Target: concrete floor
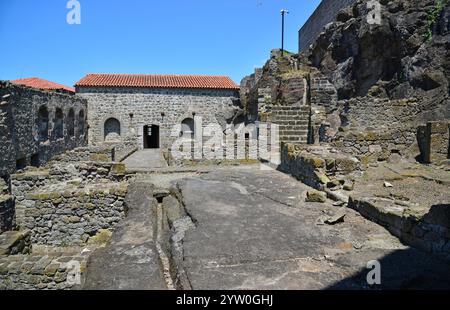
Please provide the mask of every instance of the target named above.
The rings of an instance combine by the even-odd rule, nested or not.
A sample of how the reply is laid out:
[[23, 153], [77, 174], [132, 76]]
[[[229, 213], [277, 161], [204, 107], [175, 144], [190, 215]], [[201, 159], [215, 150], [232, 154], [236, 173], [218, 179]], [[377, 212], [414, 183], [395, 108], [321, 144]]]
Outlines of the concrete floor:
[[160, 168], [164, 168], [168, 167], [167, 163], [164, 158], [161, 149], [143, 149], [145, 150], [140, 150], [136, 152], [126, 159], [124, 162], [128, 171], [139, 171], [146, 172], [144, 171]]
[[[335, 289], [450, 289], [450, 265], [418, 250], [404, 245], [384, 228], [365, 219], [353, 210], [347, 209], [341, 210], [330, 201], [323, 204], [305, 202], [306, 192], [312, 189], [279, 171], [263, 171], [255, 167], [222, 167], [200, 174], [153, 174], [145, 181], [155, 187], [175, 190], [187, 214], [195, 225], [184, 232], [181, 241], [182, 259], [178, 261], [176, 270], [181, 270], [186, 276], [189, 287], [195, 290], [212, 289], [238, 290]], [[163, 275], [152, 239], [149, 207], [142, 209], [141, 199], [147, 190], [132, 184], [127, 198], [129, 204], [137, 206], [114, 234], [113, 241], [105, 250], [95, 254], [91, 260], [93, 266], [88, 267], [88, 288], [97, 288], [159, 289], [164, 288]], [[367, 264], [375, 259], [381, 263], [381, 285], [370, 286], [367, 282]], [[334, 225], [327, 225], [318, 219], [332, 215], [345, 210], [346, 216], [344, 222]], [[147, 152], [140, 152], [130, 161], [139, 163], [139, 157], [148, 160]], [[104, 268], [108, 263], [115, 268]]]
[[[318, 225], [318, 219], [327, 214], [333, 214], [339, 209], [330, 202], [323, 204], [305, 202], [306, 192], [311, 188], [278, 171], [262, 171], [252, 168], [223, 170], [180, 181], [178, 186], [182, 194], [183, 203], [188, 213], [196, 224], [196, 228], [187, 232], [183, 241], [184, 253], [184, 268], [193, 289], [259, 290], [272, 289], [409, 289], [450, 288], [450, 266], [424, 253], [406, 246], [382, 227], [365, 219], [353, 210], [346, 210], [345, 222], [334, 225]], [[367, 263], [377, 259], [381, 265], [381, 285], [370, 287], [367, 282]]]

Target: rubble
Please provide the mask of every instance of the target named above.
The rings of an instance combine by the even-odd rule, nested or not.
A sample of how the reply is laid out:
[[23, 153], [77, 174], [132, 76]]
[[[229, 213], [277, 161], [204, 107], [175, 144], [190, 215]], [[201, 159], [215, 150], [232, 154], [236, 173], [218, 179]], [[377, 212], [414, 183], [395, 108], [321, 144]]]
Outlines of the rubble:
[[327, 197], [325, 193], [318, 191], [308, 191], [307, 194], [306, 202], [313, 202], [324, 203], [327, 201]]

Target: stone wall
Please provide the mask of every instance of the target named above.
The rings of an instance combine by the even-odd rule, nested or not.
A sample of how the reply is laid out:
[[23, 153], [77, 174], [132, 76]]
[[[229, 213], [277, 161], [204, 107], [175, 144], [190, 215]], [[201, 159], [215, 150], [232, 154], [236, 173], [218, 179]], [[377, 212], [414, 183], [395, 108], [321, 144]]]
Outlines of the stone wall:
[[309, 85], [310, 91], [310, 99], [311, 105], [323, 106], [327, 108], [332, 107], [336, 104], [338, 100], [338, 96], [336, 88], [329, 81], [323, 74], [314, 70], [310, 75]]
[[63, 163], [87, 162], [91, 161], [106, 162], [111, 162], [115, 161], [115, 146], [100, 146], [98, 147], [83, 147], [68, 151], [55, 157], [54, 160]]
[[47, 186], [59, 183], [73, 184], [83, 186], [93, 182], [120, 182], [126, 180], [125, 171], [125, 165], [120, 163], [110, 162], [73, 162], [69, 164], [58, 162], [54, 162], [46, 167], [35, 169], [27, 169], [21, 173], [11, 175], [11, 181], [12, 195], [20, 202], [30, 191], [34, 191]]
[[[125, 165], [120, 163], [110, 162], [79, 162], [75, 161], [69, 162], [64, 161], [60, 162], [55, 160], [49, 163], [46, 167], [39, 168], [28, 168], [20, 173], [11, 175], [11, 192], [15, 200], [15, 204], [6, 204], [8, 212], [12, 212], [12, 218], [16, 220], [13, 222], [12, 227], [17, 227], [24, 230], [25, 217], [27, 216], [28, 207], [33, 204], [27, 198], [30, 193], [48, 190], [57, 187], [62, 189], [75, 187], [80, 189], [84, 188], [90, 184], [104, 184], [122, 182], [126, 180], [125, 169]], [[66, 159], [70, 158], [74, 155], [70, 153]], [[82, 154], [88, 154], [83, 151]]]
[[67, 255], [52, 256], [32, 255], [24, 255], [6, 256], [0, 257], [0, 290], [59, 290], [80, 289], [84, 274], [86, 269], [87, 257], [85, 254], [71, 256]]
[[331, 148], [308, 146], [284, 143], [282, 147], [281, 154], [281, 163], [279, 170], [289, 174], [306, 184], [318, 190], [324, 190], [329, 186], [333, 179], [338, 179], [342, 177], [342, 181], [345, 181], [345, 176], [349, 175], [356, 171], [360, 171], [362, 168], [359, 161], [355, 158], [339, 152]]
[[73, 95], [45, 91], [14, 85], [4, 81], [0, 81], [0, 155], [0, 177], [6, 175], [30, 165], [38, 166], [46, 162], [56, 155], [73, 148], [86, 145], [85, 133], [87, 129], [85, 118], [87, 106], [87, 101]]
[[424, 215], [414, 213], [414, 212], [395, 204], [392, 200], [380, 198], [369, 198], [351, 197], [349, 201], [349, 207], [355, 209], [365, 217], [386, 227], [391, 233], [399, 238], [405, 243], [411, 245], [429, 253], [442, 257], [443, 259], [450, 260], [450, 213], [448, 212], [450, 205], [446, 204], [432, 206], [428, 213]]
[[127, 183], [96, 183], [82, 188], [76, 185], [59, 184], [50, 186], [28, 193], [21, 203], [21, 211], [17, 210], [17, 225], [22, 229], [29, 229], [31, 233], [31, 240], [32, 244], [56, 246], [66, 246], [83, 245], [102, 230], [113, 229], [118, 222], [125, 217], [127, 211], [123, 201], [127, 191]]
[[427, 96], [396, 100], [384, 99], [372, 97], [359, 97], [348, 100], [339, 101], [337, 107], [329, 112], [335, 114], [327, 116], [339, 120], [339, 128], [333, 128], [337, 132], [333, 144], [348, 153], [354, 154], [369, 160], [386, 160], [393, 152], [406, 156], [414, 157], [420, 154], [417, 139], [417, 127], [429, 121], [445, 120], [449, 118], [450, 100], [443, 98], [439, 93], [429, 92]]
[[117, 119], [115, 130], [120, 130], [120, 137], [114, 137], [120, 141], [134, 141], [139, 148], [144, 148], [144, 125], [155, 125], [160, 127], [160, 147], [169, 148], [177, 137], [171, 137], [171, 133], [175, 125], [180, 125], [182, 121], [189, 118], [193, 119], [194, 115], [203, 118], [203, 126], [213, 123], [222, 124], [222, 115], [227, 115], [229, 110], [233, 110], [234, 103], [233, 99], [239, 98], [239, 92], [227, 90], [203, 90], [169, 89], [131, 88], [77, 88], [77, 95], [87, 99], [89, 108], [88, 121], [90, 126], [89, 133], [89, 145], [102, 145], [105, 141], [105, 122], [112, 118]]
[[353, 4], [358, 0], [322, 0], [319, 6], [299, 31], [299, 52], [301, 52], [309, 48], [309, 47], [317, 38], [327, 24], [334, 21], [340, 10]]

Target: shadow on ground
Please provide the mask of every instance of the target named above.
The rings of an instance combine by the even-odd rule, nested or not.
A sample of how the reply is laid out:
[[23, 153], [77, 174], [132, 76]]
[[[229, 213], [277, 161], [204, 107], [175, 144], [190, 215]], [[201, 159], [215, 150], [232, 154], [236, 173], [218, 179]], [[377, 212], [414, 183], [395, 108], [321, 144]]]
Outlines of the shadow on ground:
[[328, 290], [361, 289], [390, 290], [446, 290], [450, 289], [450, 263], [439, 260], [425, 253], [413, 248], [395, 251], [379, 260], [381, 267], [381, 284], [369, 286], [367, 282], [367, 275], [372, 269], [365, 269], [352, 276], [326, 288]]

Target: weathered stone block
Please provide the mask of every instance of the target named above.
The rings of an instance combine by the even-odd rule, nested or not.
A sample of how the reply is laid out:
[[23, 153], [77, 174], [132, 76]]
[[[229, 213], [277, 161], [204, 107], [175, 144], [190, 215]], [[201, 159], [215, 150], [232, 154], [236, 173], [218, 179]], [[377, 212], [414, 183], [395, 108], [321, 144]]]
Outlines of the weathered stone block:
[[307, 194], [306, 202], [311, 202], [324, 203], [327, 201], [327, 197], [326, 193], [318, 191], [308, 191]]

